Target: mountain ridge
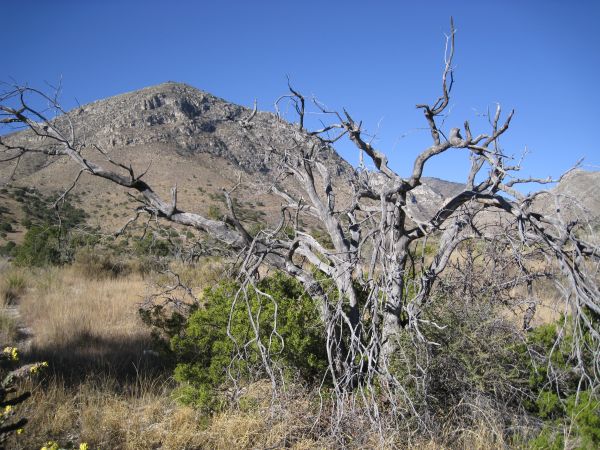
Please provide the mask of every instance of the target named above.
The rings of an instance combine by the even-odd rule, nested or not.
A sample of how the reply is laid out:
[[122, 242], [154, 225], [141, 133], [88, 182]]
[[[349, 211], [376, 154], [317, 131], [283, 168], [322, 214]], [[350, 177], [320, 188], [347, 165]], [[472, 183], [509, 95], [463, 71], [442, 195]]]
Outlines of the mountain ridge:
[[[243, 181], [244, 188], [235, 194], [250, 204], [254, 196], [264, 207], [253, 204], [270, 218], [276, 217], [281, 203], [280, 199], [267, 193], [268, 186], [274, 182], [277, 162], [269, 152], [269, 148], [286, 148], [296, 131], [294, 125], [283, 121], [271, 112], [257, 111], [249, 125], [243, 122], [253, 113], [250, 109], [230, 102], [184, 83], [169, 81], [92, 102], [73, 109], [55, 120], [64, 126], [69, 119], [77, 130], [76, 139], [79, 143], [99, 145], [113, 159], [133, 166], [139, 173], [149, 168], [147, 179], [160, 191], [167, 194], [171, 186], [178, 184], [180, 188], [179, 200], [181, 204], [204, 213], [215, 203], [221, 189], [234, 187], [238, 179]], [[59, 158], [29, 155], [16, 173], [19, 184], [39, 186], [43, 189], [60, 189], [78, 173]], [[417, 218], [423, 220], [429, 217], [450, 198], [464, 188], [464, 184], [423, 176], [422, 184], [412, 192], [408, 206]], [[355, 176], [355, 169], [332, 148], [319, 156], [331, 171], [334, 185], [349, 198], [349, 180]], [[83, 177], [77, 189], [96, 199], [112, 196], [115, 187], [93, 177]], [[38, 140], [26, 132], [9, 135], [9, 139], [24, 139], [37, 145]], [[10, 171], [0, 169], [0, 176], [5, 178]], [[116, 203], [125, 205], [123, 199]], [[293, 192], [295, 187], [287, 185]]]

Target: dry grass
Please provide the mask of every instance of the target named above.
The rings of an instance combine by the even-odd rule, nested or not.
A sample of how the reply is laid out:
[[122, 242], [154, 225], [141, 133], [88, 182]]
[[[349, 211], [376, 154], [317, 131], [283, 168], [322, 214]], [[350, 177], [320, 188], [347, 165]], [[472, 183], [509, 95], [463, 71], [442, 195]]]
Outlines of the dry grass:
[[4, 261], [0, 261], [0, 348], [13, 344], [19, 337], [19, 329], [17, 317], [17, 311], [14, 305], [26, 291], [27, 285], [25, 273], [22, 269], [13, 268]]
[[27, 274], [25, 270], [8, 266], [3, 266], [0, 270], [0, 304], [4, 307], [12, 305], [25, 293], [27, 286], [26, 276]]
[[26, 349], [26, 360], [47, 361], [50, 365], [49, 371], [68, 382], [78, 383], [87, 373], [110, 375], [127, 380], [135, 377], [140, 368], [147, 370], [157, 365], [148, 351], [153, 346], [150, 331], [142, 324], [137, 311], [137, 306], [148, 288], [146, 282], [138, 275], [112, 279], [96, 279], [84, 278], [74, 267], [34, 269], [28, 275], [28, 289], [20, 298], [18, 306], [23, 323], [32, 334]]
[[331, 448], [331, 442], [314, 440], [306, 436], [312, 424], [312, 417], [305, 401], [291, 403], [290, 407], [273, 415], [264, 405], [251, 411], [226, 412], [210, 417], [201, 415], [191, 408], [177, 404], [170, 394], [172, 387], [169, 382], [156, 379], [139, 379], [134, 389], [127, 393], [116, 394], [112, 385], [115, 381], [108, 378], [99, 380], [89, 378], [76, 387], [66, 385], [55, 379], [46, 386], [28, 385], [34, 394], [21, 410], [30, 421], [24, 434], [12, 437], [9, 448], [20, 449], [39, 448], [45, 441], [54, 440], [64, 445], [71, 443], [87, 442], [91, 448], [110, 449], [224, 449], [282, 448], [287, 447], [302, 449]]
[[[55, 380], [46, 387], [33, 386], [33, 395], [22, 411], [31, 419], [24, 434], [11, 437], [10, 447], [16, 450], [37, 448], [50, 439], [64, 444], [86, 442], [94, 449], [158, 449], [165, 450], [210, 449], [220, 450], [239, 449], [290, 448], [298, 450], [342, 448], [342, 444], [334, 439], [324, 430], [314, 429], [315, 411], [305, 399], [296, 398], [286, 402], [284, 407], [273, 411], [262, 406], [248, 411], [230, 411], [210, 416], [203, 416], [191, 408], [177, 404], [170, 395], [170, 384], [146, 379], [138, 384], [138, 389], [127, 394], [114, 394], [110, 379], [98, 381], [89, 379], [77, 387], [68, 387]], [[456, 430], [435, 440], [410, 441], [392, 430], [383, 438], [369, 430], [353, 429], [354, 436], [345, 434], [343, 447], [351, 449], [386, 449], [413, 448], [418, 450], [449, 449], [505, 449], [508, 445], [499, 436], [494, 424], [483, 421], [471, 430]]]
[[18, 325], [16, 321], [6, 309], [3, 307], [0, 311], [0, 348], [3, 348], [16, 341], [18, 334]]
[[[152, 289], [150, 282], [135, 274], [115, 278], [83, 277], [79, 267], [63, 267], [20, 272], [27, 287], [20, 293], [18, 303], [23, 323], [32, 333], [29, 350], [24, 353], [25, 359], [49, 361], [50, 366], [45, 379], [22, 386], [32, 391], [32, 398], [19, 407], [19, 414], [29, 418], [24, 434], [12, 436], [7, 448], [36, 450], [49, 440], [55, 440], [65, 446], [87, 442], [92, 449], [243, 449], [266, 448], [322, 449], [337, 448], [406, 448], [409, 444], [406, 437], [391, 429], [384, 439], [370, 428], [358, 413], [354, 422], [346, 425], [340, 441], [332, 439], [324, 417], [319, 422], [317, 397], [292, 386], [284, 403], [272, 408], [270, 384], [256, 383], [247, 387], [239, 408], [207, 417], [173, 399], [173, 383], [159, 361], [143, 355], [151, 344], [150, 332], [138, 318], [137, 307], [145, 292]], [[420, 449], [454, 448], [477, 449], [506, 447], [492, 425], [483, 422], [479, 427], [469, 430], [453, 430], [435, 440], [410, 442], [410, 447]], [[205, 278], [212, 281], [220, 266], [218, 261], [213, 261], [201, 270], [182, 273], [183, 278], [197, 285]]]
[[196, 412], [189, 408], [178, 405], [169, 397], [169, 387], [154, 380], [147, 380], [138, 384], [138, 390], [127, 394], [115, 394], [113, 388], [113, 380], [105, 379], [100, 381], [89, 379], [76, 387], [68, 387], [54, 379], [48, 386], [34, 388], [32, 398], [26, 403], [25, 412], [30, 421], [24, 434], [12, 438], [11, 448], [20, 449], [40, 448], [43, 443], [49, 440], [54, 440], [64, 445], [71, 443], [87, 442], [91, 448], [110, 449], [188, 449], [201, 447], [200, 421]]
[[124, 278], [110, 279], [96, 279], [84, 278], [71, 267], [55, 268], [41, 269], [31, 273], [31, 277], [35, 279], [26, 295], [20, 300], [20, 310], [28, 325], [35, 330], [34, 344], [51, 342], [60, 345], [72, 340], [74, 334], [82, 333], [107, 337], [120, 337], [146, 335], [147, 331], [139, 319], [137, 312], [137, 306], [147, 289], [146, 283], [140, 276], [132, 275]]

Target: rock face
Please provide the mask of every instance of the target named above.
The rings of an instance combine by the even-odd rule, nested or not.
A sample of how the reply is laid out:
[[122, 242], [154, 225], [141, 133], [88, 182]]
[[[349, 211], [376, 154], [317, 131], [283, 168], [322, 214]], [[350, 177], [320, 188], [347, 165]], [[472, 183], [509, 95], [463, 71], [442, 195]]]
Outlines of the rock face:
[[[459, 193], [464, 190], [465, 185], [460, 183], [452, 182], [431, 177], [421, 177], [421, 184], [414, 189], [408, 194], [406, 207], [410, 216], [415, 219], [422, 222], [431, 219], [438, 210], [450, 199]], [[380, 173], [370, 173], [369, 178], [372, 185], [380, 187], [386, 182], [385, 176]]]
[[[176, 151], [181, 155], [205, 153], [226, 159], [247, 172], [268, 172], [271, 168], [263, 145], [268, 141], [277, 145], [291, 133], [291, 125], [282, 123], [272, 114], [264, 112], [257, 113], [250, 127], [240, 127], [240, 121], [251, 113], [248, 109], [227, 102], [212, 95], [184, 84], [169, 82], [89, 104], [76, 111], [77, 121], [84, 124], [90, 141], [95, 141], [106, 147], [122, 147], [135, 145], [164, 144], [176, 147]], [[331, 156], [336, 174], [353, 169], [332, 151]]]
[[436, 178], [430, 177], [421, 178], [422, 184], [414, 189], [409, 195], [407, 202], [407, 206], [413, 216], [417, 219], [424, 221], [431, 218], [448, 200], [464, 190], [465, 185]]
[[600, 172], [575, 169], [564, 176], [560, 183], [548, 192], [548, 194], [541, 194], [536, 205], [539, 209], [549, 214], [560, 214], [567, 220], [572, 220], [579, 217], [583, 217], [598, 221], [600, 220]]
[[[268, 172], [271, 168], [265, 146], [267, 142], [280, 146], [293, 130], [293, 125], [281, 122], [273, 113], [258, 112], [248, 127], [240, 127], [240, 120], [250, 115], [250, 110], [223, 100], [205, 92], [181, 83], [168, 82], [159, 85], [97, 101], [70, 111], [68, 116], [75, 128], [77, 139], [84, 143], [95, 143], [108, 152], [115, 148], [138, 146], [167, 146], [174, 149], [181, 156], [207, 154], [226, 159], [246, 172]], [[331, 155], [324, 155], [324, 159], [330, 159], [329, 165], [335, 175], [339, 176], [354, 170], [332, 150]], [[30, 173], [40, 167], [40, 162], [34, 165], [27, 165]], [[64, 124], [67, 120], [58, 118], [58, 122]]]

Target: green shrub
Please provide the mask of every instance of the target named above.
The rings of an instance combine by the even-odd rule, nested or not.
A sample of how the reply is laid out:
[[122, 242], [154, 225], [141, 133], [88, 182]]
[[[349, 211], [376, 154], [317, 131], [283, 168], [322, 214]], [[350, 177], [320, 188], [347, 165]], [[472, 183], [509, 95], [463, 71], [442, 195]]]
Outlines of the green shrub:
[[16, 243], [13, 241], [9, 241], [5, 244], [0, 246], [0, 256], [13, 256], [16, 247]]
[[87, 216], [84, 210], [76, 207], [70, 202], [68, 198], [58, 204], [58, 210], [53, 206], [58, 194], [50, 194], [45, 196], [32, 188], [30, 189], [21, 189], [16, 192], [16, 198], [20, 203], [27, 219], [30, 223], [40, 225], [47, 224], [58, 225], [60, 223], [63, 228], [68, 229], [85, 222]]
[[[195, 311], [189, 318], [183, 333], [171, 339], [171, 347], [178, 363], [175, 372], [175, 379], [184, 384], [179, 392], [183, 401], [208, 410], [217, 408], [220, 400], [219, 390], [228, 381], [228, 372], [247, 380], [263, 375], [259, 348], [248, 315], [249, 310], [255, 319], [259, 316], [259, 334], [261, 342], [270, 347], [269, 351], [272, 361], [290, 375], [297, 374], [307, 381], [315, 381], [323, 375], [327, 366], [322, 327], [318, 312], [299, 284], [294, 280], [281, 274], [260, 281], [258, 288], [272, 296], [272, 300], [249, 289], [247, 301], [241, 295], [233, 305], [239, 286], [232, 282], [224, 282], [204, 292], [206, 306]], [[277, 313], [277, 327], [273, 325]], [[227, 333], [229, 323], [231, 338]]]
[[[600, 448], [600, 396], [586, 384], [585, 378], [581, 378], [581, 368], [574, 370], [577, 363], [573, 350], [573, 322], [571, 318], [563, 318], [556, 322], [540, 326], [532, 330], [528, 336], [528, 345], [535, 355], [539, 355], [538, 360], [531, 363], [529, 383], [533, 393], [534, 401], [527, 403], [529, 411], [543, 420], [543, 425], [539, 434], [528, 443], [530, 447], [536, 449], [548, 448], [553, 449], [572, 448], [577, 449]], [[586, 332], [581, 336], [582, 350], [580, 354], [583, 364], [583, 369], [591, 374], [597, 356], [591, 345], [590, 334]], [[551, 365], [552, 373], [548, 373]], [[568, 436], [567, 443], [564, 436]]]
[[[491, 302], [482, 301], [471, 303], [460, 302], [451, 294], [445, 294], [425, 308], [422, 318], [430, 323], [422, 325], [421, 331], [429, 345], [420, 342], [409, 332], [400, 335], [400, 350], [392, 357], [390, 362], [393, 372], [407, 390], [414, 402], [428, 414], [439, 415], [450, 425], [454, 419], [457, 426], [470, 418], [475, 421], [469, 425], [474, 426], [478, 416], [476, 400], [491, 405], [501, 405], [516, 415], [520, 409], [520, 397], [515, 396], [515, 391], [527, 396], [529, 368], [526, 356], [519, 347], [523, 342], [519, 330], [508, 320], [499, 318], [498, 306]], [[421, 381], [420, 367], [428, 373], [427, 379]], [[414, 289], [408, 282], [408, 289]]]
[[23, 243], [15, 249], [15, 263], [20, 266], [43, 266], [53, 264], [58, 264], [64, 262], [63, 256], [61, 251], [59, 238], [60, 234], [58, 227], [52, 226], [36, 226], [29, 229], [25, 235]]
[[162, 239], [149, 232], [144, 238], [135, 241], [134, 247], [135, 249], [135, 253], [139, 256], [148, 256], [163, 257], [172, 256], [174, 252], [174, 247], [168, 240]]
[[58, 204], [58, 208], [54, 208], [55, 194], [45, 196], [32, 188], [17, 188], [12, 193], [14, 198], [20, 202], [25, 216], [21, 223], [28, 230], [21, 245], [14, 248], [7, 248], [2, 251], [11, 253], [15, 258], [15, 264], [22, 266], [42, 266], [56, 264], [60, 264], [71, 261], [77, 247], [90, 244], [91, 234], [75, 233], [75, 228], [85, 222], [86, 214], [82, 209], [75, 207], [67, 198]]
[[[537, 404], [540, 409], [540, 416], [544, 418], [553, 418], [553, 420], [546, 420], [538, 436], [529, 442], [529, 447], [533, 449], [552, 449], [560, 450], [565, 448], [582, 449], [600, 448], [600, 399], [589, 391], [581, 392], [578, 399], [573, 393], [561, 402], [558, 395], [544, 391], [538, 399]], [[569, 432], [568, 445], [565, 445], [565, 431]]]
[[13, 230], [13, 228], [10, 222], [1, 222], [0, 225], [0, 230], [6, 232], [12, 232]]

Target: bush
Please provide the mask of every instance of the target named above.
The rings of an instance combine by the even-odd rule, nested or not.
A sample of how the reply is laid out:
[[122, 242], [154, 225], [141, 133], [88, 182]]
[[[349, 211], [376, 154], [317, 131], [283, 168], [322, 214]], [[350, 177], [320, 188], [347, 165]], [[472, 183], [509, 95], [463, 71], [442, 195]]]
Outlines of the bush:
[[114, 255], [104, 252], [100, 252], [89, 247], [78, 251], [75, 257], [73, 265], [77, 271], [87, 278], [92, 279], [115, 278], [121, 276], [126, 276], [132, 272], [131, 266], [119, 259]]
[[32, 226], [25, 235], [23, 243], [15, 249], [15, 263], [20, 266], [42, 266], [62, 263], [64, 260], [59, 241], [60, 231], [58, 227], [46, 225], [47, 226]]
[[[171, 347], [178, 363], [175, 372], [175, 379], [184, 384], [179, 392], [183, 401], [208, 410], [217, 408], [220, 400], [219, 388], [227, 384], [228, 372], [243, 379], [250, 380], [266, 375], [262, 369], [259, 347], [248, 314], [250, 310], [255, 319], [259, 316], [259, 337], [268, 349], [269, 355], [275, 365], [289, 375], [299, 375], [306, 381], [315, 381], [323, 375], [327, 365], [322, 326], [318, 312], [299, 284], [294, 280], [281, 274], [260, 281], [258, 288], [272, 296], [272, 300], [249, 289], [247, 303], [241, 294], [233, 305], [239, 286], [234, 282], [224, 282], [204, 292], [205, 307], [197, 310], [190, 316], [182, 333], [171, 340]], [[231, 337], [227, 335], [228, 323], [230, 327]]]
[[390, 359], [391, 371], [400, 382], [421, 416], [432, 418], [433, 426], [443, 422], [447, 427], [472, 429], [485, 416], [498, 416], [498, 420], [503, 422], [504, 429], [509, 429], [512, 422], [519, 421], [522, 415], [521, 396], [516, 396], [515, 391], [527, 396], [529, 371], [528, 359], [521, 351], [523, 336], [513, 323], [501, 317], [498, 311], [501, 307], [485, 300], [469, 303], [458, 301], [451, 292], [433, 302], [423, 311], [421, 329], [425, 341], [417, 339], [408, 331], [399, 335], [399, 351]]
[[[591, 340], [587, 332], [579, 339], [583, 343], [581, 357], [584, 367], [576, 368], [577, 364], [573, 350], [574, 339], [571, 318], [563, 318], [556, 322], [540, 326], [532, 330], [528, 336], [528, 345], [534, 355], [540, 355], [531, 363], [529, 382], [534, 400], [527, 403], [529, 411], [539, 417], [543, 422], [542, 428], [538, 436], [529, 442], [529, 447], [537, 449], [548, 448], [552, 449], [573, 448], [581, 449], [600, 448], [600, 396], [589, 387], [580, 370], [584, 369], [592, 374], [598, 353], [589, 344]], [[552, 367], [552, 378], [548, 371]]]
[[22, 295], [26, 288], [26, 281], [24, 277], [21, 273], [17, 272], [10, 272], [2, 279], [2, 283], [0, 285], [0, 294], [1, 294], [3, 303], [6, 305], [14, 303], [17, 298]]
[[6, 232], [12, 232], [13, 230], [13, 228], [10, 222], [1, 222], [0, 225], [0, 230]]
[[9, 241], [5, 244], [0, 246], [0, 256], [13, 256], [16, 246], [15, 242], [11, 241]]
[[148, 233], [144, 238], [135, 241], [135, 252], [139, 257], [143, 256], [166, 257], [174, 255], [174, 246], [168, 240], [162, 239], [152, 233]]
[[57, 213], [60, 215], [60, 222], [65, 229], [70, 229], [85, 222], [87, 215], [84, 210], [76, 207], [67, 199], [58, 204], [58, 210], [53, 206], [58, 194], [50, 194], [46, 196], [40, 193], [35, 189], [20, 188], [15, 191], [15, 199], [20, 202], [26, 218], [30, 224], [37, 225], [49, 224], [58, 225], [59, 221]]

